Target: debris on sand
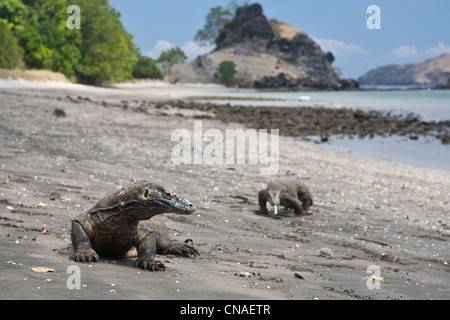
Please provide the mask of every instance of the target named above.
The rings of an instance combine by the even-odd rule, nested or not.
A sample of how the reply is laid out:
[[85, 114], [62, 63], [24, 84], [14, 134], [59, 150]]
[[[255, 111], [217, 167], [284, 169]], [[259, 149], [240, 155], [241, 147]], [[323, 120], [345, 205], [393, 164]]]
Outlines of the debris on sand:
[[46, 202], [42, 201], [37, 205], [37, 208], [47, 208], [47, 206], [48, 206]]
[[332, 250], [326, 247], [319, 249], [319, 254], [322, 256], [328, 257], [332, 257], [333, 255], [333, 254]]
[[303, 275], [298, 272], [295, 272], [294, 275], [295, 277], [302, 280], [306, 280], [306, 279]]
[[34, 267], [36, 268], [32, 268], [32, 271], [40, 273], [53, 272], [55, 272], [55, 269], [46, 267]]
[[53, 115], [59, 118], [62, 117], [66, 117], [66, 114], [64, 110], [59, 108], [56, 108], [55, 110], [54, 108]]

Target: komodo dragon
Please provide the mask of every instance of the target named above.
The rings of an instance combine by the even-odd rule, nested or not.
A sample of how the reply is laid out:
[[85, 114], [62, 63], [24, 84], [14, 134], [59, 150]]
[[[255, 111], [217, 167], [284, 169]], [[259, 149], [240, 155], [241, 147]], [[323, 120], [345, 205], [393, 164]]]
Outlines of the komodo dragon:
[[300, 214], [304, 211], [308, 210], [308, 208], [314, 204], [310, 193], [306, 185], [301, 182], [286, 182], [278, 180], [275, 180], [268, 183], [267, 188], [259, 191], [258, 195], [259, 205], [260, 206], [259, 213], [264, 214], [268, 214], [267, 207], [267, 202], [274, 206], [274, 214], [278, 214], [277, 207], [280, 205], [290, 208], [294, 208], [296, 214]]
[[[165, 270], [164, 264], [155, 261], [155, 254], [171, 254], [188, 257], [191, 255], [195, 256], [199, 254], [193, 246], [187, 243], [172, 242], [169, 238], [167, 227], [161, 222], [150, 219], [154, 216], [168, 212], [179, 214], [191, 214], [196, 210], [196, 206], [189, 201], [178, 196], [171, 191], [149, 181], [142, 180], [132, 182], [123, 188], [107, 196], [100, 201], [86, 213], [81, 214], [72, 221], [71, 238], [75, 250], [70, 259], [83, 262], [99, 261], [99, 255], [121, 258], [137, 257], [136, 267], [152, 270]], [[139, 222], [142, 220], [150, 220], [147, 222]]]

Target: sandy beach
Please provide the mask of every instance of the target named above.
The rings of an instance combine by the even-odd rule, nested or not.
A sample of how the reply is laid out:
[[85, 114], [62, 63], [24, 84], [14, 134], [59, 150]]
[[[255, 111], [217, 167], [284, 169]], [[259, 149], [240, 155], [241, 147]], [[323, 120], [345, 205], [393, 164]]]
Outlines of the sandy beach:
[[[449, 247], [450, 175], [444, 172], [362, 157], [327, 149], [319, 145], [280, 135], [280, 154], [278, 175], [261, 176], [261, 165], [247, 164], [210, 165], [206, 164], [173, 164], [171, 154], [174, 144], [170, 137], [176, 129], [194, 130], [194, 121], [201, 121], [203, 130], [212, 128], [220, 130], [245, 128], [243, 124], [222, 122], [205, 111], [167, 106], [164, 102], [208, 90], [208, 86], [155, 86], [151, 89], [128, 84], [117, 88], [100, 88], [69, 84], [57, 86], [33, 85], [3, 85], [0, 91], [0, 299], [89, 299], [233, 300], [422, 299], [450, 299], [450, 252]], [[70, 221], [80, 213], [88, 210], [103, 197], [128, 183], [131, 179], [147, 179], [172, 189], [197, 205], [198, 211], [188, 216], [165, 214], [159, 218], [166, 222], [173, 240], [182, 241], [189, 237], [202, 255], [194, 258], [157, 256], [166, 266], [165, 272], [150, 272], [134, 268], [134, 259], [119, 260], [102, 257], [98, 263], [76, 263], [71, 260]], [[314, 202], [310, 215], [296, 216], [293, 212], [281, 210], [279, 217], [258, 215], [258, 193], [270, 179], [302, 180], [312, 191]], [[80, 267], [81, 285], [79, 289], [68, 289], [68, 268], [73, 265]], [[54, 272], [34, 272], [37, 267], [52, 268]]]

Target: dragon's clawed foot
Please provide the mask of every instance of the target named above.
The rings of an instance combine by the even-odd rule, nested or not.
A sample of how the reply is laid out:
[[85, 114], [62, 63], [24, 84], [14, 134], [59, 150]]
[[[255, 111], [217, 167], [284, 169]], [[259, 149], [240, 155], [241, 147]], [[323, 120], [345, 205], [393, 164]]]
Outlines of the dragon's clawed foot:
[[91, 248], [83, 248], [77, 250], [71, 255], [70, 259], [75, 261], [82, 262], [89, 262], [87, 263], [93, 262], [97, 262], [99, 261], [99, 257], [97, 253]]
[[165, 267], [164, 264], [156, 261], [152, 258], [137, 258], [135, 262], [136, 267], [139, 267], [143, 269], [154, 271], [165, 271]]
[[172, 244], [170, 248], [167, 251], [168, 254], [173, 254], [179, 256], [187, 257], [200, 255], [196, 248], [191, 245], [188, 240], [188, 242], [184, 243], [180, 243], [176, 242]]

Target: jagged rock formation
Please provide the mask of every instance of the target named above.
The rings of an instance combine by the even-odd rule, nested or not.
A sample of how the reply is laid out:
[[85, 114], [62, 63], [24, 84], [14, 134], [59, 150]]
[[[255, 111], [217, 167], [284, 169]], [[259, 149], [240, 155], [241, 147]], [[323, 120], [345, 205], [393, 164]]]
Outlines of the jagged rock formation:
[[255, 4], [240, 8], [232, 22], [224, 26], [220, 31], [216, 39], [217, 46], [214, 51], [182, 66], [176, 66], [173, 70], [176, 77], [171, 80], [210, 82], [217, 81], [217, 67], [222, 61], [229, 60], [233, 61], [237, 67], [236, 84], [243, 87], [270, 88], [275, 89], [281, 88], [298, 89], [303, 87], [325, 89], [345, 89], [357, 87], [357, 82], [349, 79], [345, 80], [339, 78], [331, 65], [334, 59], [332, 52], [324, 53], [318, 44], [301, 31], [287, 24], [275, 20], [271, 20], [264, 16], [261, 5]]
[[450, 77], [450, 54], [445, 54], [418, 64], [402, 65], [390, 65], [381, 67], [370, 71], [358, 79], [361, 84], [368, 85], [408, 85], [412, 84], [433, 85], [446, 85], [448, 80]]

